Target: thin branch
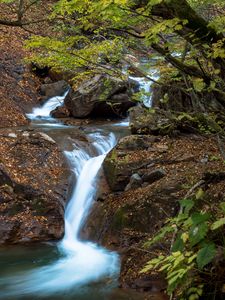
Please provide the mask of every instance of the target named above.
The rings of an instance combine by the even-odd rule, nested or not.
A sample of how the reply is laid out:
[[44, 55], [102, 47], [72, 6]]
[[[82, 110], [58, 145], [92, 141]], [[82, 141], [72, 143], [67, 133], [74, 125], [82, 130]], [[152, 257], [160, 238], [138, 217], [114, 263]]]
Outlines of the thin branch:
[[145, 37], [146, 36], [136, 33], [132, 32], [126, 29], [113, 28], [109, 28], [109, 30], [114, 31], [125, 33], [136, 38], [140, 39], [144, 39]]
[[18, 22], [21, 22], [24, 14], [24, 0], [20, 0], [19, 3], [17, 14]]
[[17, 20], [13, 21], [5, 20], [0, 20], [0, 25], [9, 26], [21, 27], [29, 25], [43, 22], [47, 21], [46, 17], [45, 19], [40, 19], [33, 21], [23, 21]]

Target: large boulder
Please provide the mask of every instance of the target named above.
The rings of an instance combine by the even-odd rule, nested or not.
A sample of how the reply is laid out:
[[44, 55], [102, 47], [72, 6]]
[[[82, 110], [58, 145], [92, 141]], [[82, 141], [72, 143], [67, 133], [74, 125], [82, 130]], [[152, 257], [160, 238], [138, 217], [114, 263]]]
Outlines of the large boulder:
[[138, 107], [132, 108], [130, 111], [130, 124], [131, 132], [134, 134], [139, 134], [164, 135], [168, 134], [172, 131], [175, 130], [175, 122], [174, 122], [172, 113], [169, 111], [165, 111], [157, 109], [149, 112], [149, 110], [143, 107], [139, 106]]
[[0, 150], [1, 154], [0, 167], [0, 244], [9, 243], [25, 243], [39, 241], [45, 241], [59, 239], [63, 236], [64, 230], [64, 208], [67, 197], [69, 172], [63, 155], [54, 140], [44, 133], [32, 131], [24, 131], [0, 130]]
[[129, 108], [136, 104], [130, 100], [132, 89], [132, 84], [119, 78], [111, 77], [107, 75], [96, 75], [91, 79], [85, 82], [81, 85], [75, 90], [71, 90], [68, 94], [65, 99], [65, 105], [68, 109], [73, 117], [78, 118], [84, 118], [89, 116], [94, 117], [123, 117], [126, 115]]

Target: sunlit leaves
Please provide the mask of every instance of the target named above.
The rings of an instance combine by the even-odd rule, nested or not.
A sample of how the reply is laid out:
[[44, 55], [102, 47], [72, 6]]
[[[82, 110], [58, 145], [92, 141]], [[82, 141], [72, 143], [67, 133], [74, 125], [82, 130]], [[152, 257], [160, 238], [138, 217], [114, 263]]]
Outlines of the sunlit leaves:
[[200, 92], [204, 89], [206, 85], [205, 84], [204, 80], [201, 78], [194, 78], [193, 81], [193, 86], [195, 90], [195, 91]]
[[[76, 76], [76, 68], [86, 67], [89, 66], [89, 71], [104, 68], [103, 62], [106, 60], [112, 63], [118, 60], [121, 50], [122, 45], [121, 45], [119, 39], [98, 41], [91, 43], [85, 36], [81, 36], [67, 37], [63, 39], [55, 39], [47, 37], [36, 37], [34, 36], [31, 40], [27, 42], [27, 47], [32, 48], [39, 49], [39, 53], [29, 59], [43, 65], [47, 65], [52, 67], [57, 70], [65, 71], [69, 71], [74, 73], [74, 79]], [[82, 43], [82, 47], [79, 49], [73, 46], [78, 43]], [[87, 74], [87, 70], [84, 70], [85, 74]], [[108, 69], [104, 69], [105, 73]]]
[[186, 23], [186, 20], [181, 21], [181, 20], [177, 18], [173, 18], [173, 19], [164, 20], [149, 27], [145, 32], [145, 38], [148, 44], [150, 45], [153, 43], [157, 43], [160, 41], [160, 37], [159, 35], [163, 33], [165, 34], [169, 34], [174, 33], [174, 31], [182, 29], [184, 24]]

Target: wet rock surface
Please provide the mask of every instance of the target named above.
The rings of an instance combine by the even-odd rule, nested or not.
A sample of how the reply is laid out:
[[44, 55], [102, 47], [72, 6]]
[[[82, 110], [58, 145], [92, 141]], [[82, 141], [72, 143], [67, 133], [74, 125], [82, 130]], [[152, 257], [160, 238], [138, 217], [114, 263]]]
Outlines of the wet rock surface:
[[70, 112], [71, 115], [76, 118], [95, 117], [122, 117], [127, 114], [128, 109], [133, 106], [135, 106], [135, 103], [131, 101], [130, 97], [131, 93], [132, 85], [128, 81], [124, 81], [118, 78], [110, 77], [106, 75], [97, 75], [93, 78], [85, 82], [75, 90], [71, 90], [68, 94], [65, 99], [65, 105]]
[[63, 154], [52, 138], [45, 133], [32, 130], [22, 131], [23, 130], [0, 129], [0, 149], [1, 153], [0, 170], [0, 244], [39, 242], [58, 239], [62, 237], [64, 230], [64, 208], [66, 203], [71, 173], [68, 170]]
[[59, 106], [51, 112], [51, 116], [55, 118], [66, 118], [70, 117], [70, 113], [66, 107], [64, 106]]

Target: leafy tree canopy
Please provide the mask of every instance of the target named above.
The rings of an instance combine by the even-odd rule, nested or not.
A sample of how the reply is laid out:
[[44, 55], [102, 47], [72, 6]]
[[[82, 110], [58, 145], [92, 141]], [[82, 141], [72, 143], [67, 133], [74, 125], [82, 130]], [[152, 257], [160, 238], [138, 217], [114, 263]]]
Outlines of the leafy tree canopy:
[[[119, 62], [125, 54], [132, 54], [149, 57], [156, 54], [162, 57], [164, 64], [162, 70], [166, 70], [166, 77], [175, 75], [185, 81], [187, 89], [191, 89], [197, 93], [204, 91], [212, 93], [217, 101], [224, 106], [225, 102], [225, 86], [224, 82], [225, 72], [225, 18], [223, 13], [225, 9], [224, 0], [204, 0], [200, 1], [194, 0], [98, 0], [94, 1], [88, 0], [60, 0], [54, 4], [53, 11], [48, 21], [55, 23], [55, 32], [49, 36], [34, 36], [27, 45], [37, 51], [32, 59], [42, 64], [47, 64], [58, 70], [68, 71], [79, 74], [74, 80], [82, 80], [94, 72], [121, 73], [121, 66]], [[163, 81], [163, 74], [161, 70], [161, 75]]]

